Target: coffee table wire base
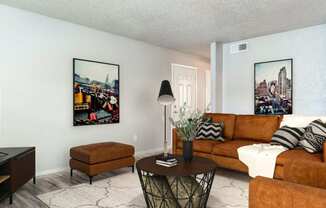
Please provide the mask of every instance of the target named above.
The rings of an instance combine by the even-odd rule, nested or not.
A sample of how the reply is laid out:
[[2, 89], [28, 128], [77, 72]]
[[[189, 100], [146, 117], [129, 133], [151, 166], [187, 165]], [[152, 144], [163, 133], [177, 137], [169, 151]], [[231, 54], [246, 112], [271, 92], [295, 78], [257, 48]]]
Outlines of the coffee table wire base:
[[152, 173], [141, 170], [137, 170], [144, 195], [145, 200], [148, 208], [205, 208], [208, 200], [215, 174], [215, 170], [208, 172], [195, 175], [183, 176], [164, 176], [156, 175]]

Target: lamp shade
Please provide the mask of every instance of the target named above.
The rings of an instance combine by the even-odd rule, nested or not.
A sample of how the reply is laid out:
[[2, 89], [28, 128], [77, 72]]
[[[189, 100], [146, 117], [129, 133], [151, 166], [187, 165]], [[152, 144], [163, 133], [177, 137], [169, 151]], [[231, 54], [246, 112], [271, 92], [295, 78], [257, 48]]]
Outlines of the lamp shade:
[[160, 90], [158, 98], [158, 102], [163, 105], [168, 105], [174, 102], [175, 100], [175, 99], [172, 92], [171, 86], [168, 80], [162, 80]]

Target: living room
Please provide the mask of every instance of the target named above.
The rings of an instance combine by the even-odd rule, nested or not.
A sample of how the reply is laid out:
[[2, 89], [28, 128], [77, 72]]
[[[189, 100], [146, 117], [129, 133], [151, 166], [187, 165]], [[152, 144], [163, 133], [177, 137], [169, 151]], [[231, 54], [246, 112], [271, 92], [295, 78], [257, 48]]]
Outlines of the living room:
[[[321, 0], [311, 1], [260, 1], [256, 0], [244, 1], [169, 1], [76, 1], [30, 0], [24, 1], [0, 0], [1, 45], [0, 113], [0, 207], [218, 207], [248, 207], [252, 208], [271, 207], [321, 208], [326, 206], [326, 169], [323, 143], [326, 139], [326, 113], [324, 92], [326, 88], [326, 2]], [[274, 149], [270, 165], [256, 165], [251, 163], [255, 157], [253, 149], [243, 147]], [[168, 151], [178, 161], [175, 167], [163, 167], [147, 160]], [[187, 111], [186, 116], [192, 116], [196, 132], [182, 132], [184, 125], [179, 122], [183, 108]], [[184, 193], [176, 193], [171, 176], [186, 187]], [[154, 193], [150, 192], [145, 184], [155, 184], [167, 191]], [[196, 136], [202, 123], [206, 124], [205, 140]], [[19, 166], [13, 162], [32, 152]], [[278, 140], [291, 133], [290, 146], [287, 140]], [[194, 191], [188, 184], [200, 187]], [[185, 148], [191, 139], [189, 149]]]

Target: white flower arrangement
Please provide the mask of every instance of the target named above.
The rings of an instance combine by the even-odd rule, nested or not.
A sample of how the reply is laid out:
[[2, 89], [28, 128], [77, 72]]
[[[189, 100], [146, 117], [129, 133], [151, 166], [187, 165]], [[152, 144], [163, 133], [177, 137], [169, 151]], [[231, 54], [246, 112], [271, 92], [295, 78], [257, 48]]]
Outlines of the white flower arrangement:
[[185, 104], [179, 109], [178, 116], [178, 120], [174, 120], [174, 119], [170, 117], [170, 120], [173, 126], [176, 128], [178, 136], [184, 141], [191, 141], [196, 137], [197, 129], [199, 125], [203, 120], [203, 113], [202, 113], [198, 111], [192, 111], [188, 110], [186, 104]]

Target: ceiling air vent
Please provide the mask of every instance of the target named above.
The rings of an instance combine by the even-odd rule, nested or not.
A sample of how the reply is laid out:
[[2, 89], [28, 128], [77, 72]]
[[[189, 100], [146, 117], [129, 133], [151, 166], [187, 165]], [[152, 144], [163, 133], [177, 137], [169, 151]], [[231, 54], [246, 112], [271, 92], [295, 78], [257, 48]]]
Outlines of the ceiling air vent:
[[244, 52], [248, 51], [248, 43], [246, 42], [241, 42], [239, 43], [235, 43], [230, 46], [230, 53], [232, 54], [241, 53], [239, 52]]

